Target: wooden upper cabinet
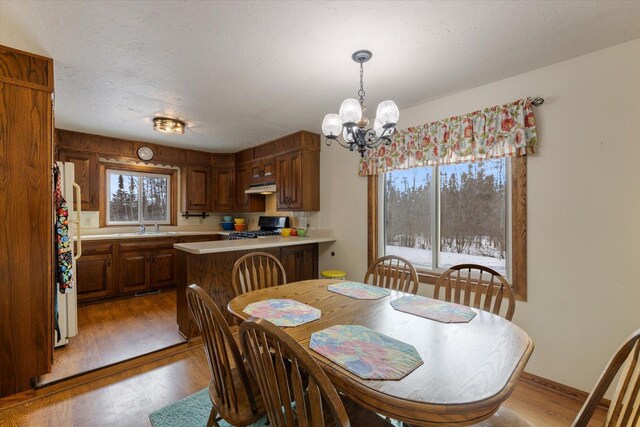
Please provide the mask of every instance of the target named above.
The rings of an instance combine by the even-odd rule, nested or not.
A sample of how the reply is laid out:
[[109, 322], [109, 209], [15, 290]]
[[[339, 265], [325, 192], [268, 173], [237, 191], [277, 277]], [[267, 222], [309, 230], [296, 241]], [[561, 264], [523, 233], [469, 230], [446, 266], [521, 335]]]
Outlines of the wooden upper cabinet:
[[211, 169], [208, 167], [194, 166], [188, 166], [183, 169], [183, 182], [182, 186], [183, 196], [183, 211], [212, 211], [211, 190]]
[[220, 167], [218, 168], [214, 168], [213, 177], [213, 211], [219, 212], [222, 211], [230, 211], [234, 210], [235, 202], [235, 169], [232, 167]]
[[251, 166], [251, 184], [259, 184], [273, 182], [275, 181], [275, 161], [273, 157], [270, 157], [253, 162]]
[[319, 151], [300, 149], [276, 157], [277, 207], [278, 210], [302, 211], [317, 211], [320, 209], [319, 180]]
[[265, 198], [263, 195], [255, 194], [245, 194], [245, 190], [249, 188], [249, 186], [252, 181], [251, 177], [253, 164], [247, 163], [236, 165], [235, 182], [235, 211], [242, 212], [265, 212]]
[[70, 162], [74, 164], [74, 168], [75, 182], [80, 186], [81, 192], [81, 205], [83, 210], [92, 211], [98, 211], [100, 203], [99, 198], [100, 179], [99, 174], [99, 158], [97, 153], [79, 153], [64, 151], [61, 150], [59, 154], [60, 161], [65, 162]]

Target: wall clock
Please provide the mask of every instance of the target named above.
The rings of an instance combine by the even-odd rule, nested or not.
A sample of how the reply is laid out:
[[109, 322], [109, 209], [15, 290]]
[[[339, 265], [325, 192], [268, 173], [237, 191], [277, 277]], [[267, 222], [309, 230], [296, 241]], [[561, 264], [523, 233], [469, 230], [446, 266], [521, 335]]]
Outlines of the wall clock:
[[148, 147], [144, 146], [142, 146], [138, 148], [137, 153], [138, 157], [142, 160], [144, 161], [148, 161], [152, 159], [154, 155], [154, 153], [152, 149]]

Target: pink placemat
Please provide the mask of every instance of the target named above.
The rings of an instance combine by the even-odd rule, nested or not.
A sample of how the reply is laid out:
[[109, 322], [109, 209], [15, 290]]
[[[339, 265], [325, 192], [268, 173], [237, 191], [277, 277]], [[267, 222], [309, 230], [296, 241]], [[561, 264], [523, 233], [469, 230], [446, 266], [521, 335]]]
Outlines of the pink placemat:
[[424, 363], [423, 360], [413, 346], [362, 326], [356, 325], [336, 325], [329, 328], [313, 333], [310, 340], [310, 348], [363, 379], [401, 379]]
[[404, 296], [390, 302], [394, 309], [429, 319], [444, 323], [466, 323], [470, 321], [475, 317], [476, 313], [468, 307], [453, 303], [446, 302], [420, 296], [415, 296]]
[[301, 325], [321, 318], [321, 311], [318, 309], [291, 299], [271, 299], [253, 303], [246, 306], [243, 312], [249, 315], [265, 319], [280, 327], [289, 327]]
[[332, 292], [340, 294], [357, 299], [378, 299], [389, 295], [390, 291], [387, 289], [362, 283], [346, 281], [335, 283], [328, 285], [328, 290]]

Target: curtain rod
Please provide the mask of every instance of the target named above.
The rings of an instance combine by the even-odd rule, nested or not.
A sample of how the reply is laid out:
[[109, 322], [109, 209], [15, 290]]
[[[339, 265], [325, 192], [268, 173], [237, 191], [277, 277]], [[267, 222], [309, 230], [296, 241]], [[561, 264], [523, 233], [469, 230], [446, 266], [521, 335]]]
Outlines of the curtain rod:
[[545, 100], [543, 99], [545, 98], [540, 97], [535, 97], [531, 102], [531, 104], [537, 107], [542, 106]]

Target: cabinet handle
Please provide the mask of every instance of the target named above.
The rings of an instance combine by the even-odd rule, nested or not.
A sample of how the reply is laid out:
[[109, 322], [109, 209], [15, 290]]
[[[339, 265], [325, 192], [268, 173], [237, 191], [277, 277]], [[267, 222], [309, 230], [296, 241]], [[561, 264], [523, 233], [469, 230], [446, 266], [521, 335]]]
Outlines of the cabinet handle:
[[111, 258], [109, 258], [111, 257], [107, 258], [107, 267], [111, 267]]
[[96, 196], [92, 195], [90, 201], [90, 203], [93, 207], [94, 203], [94, 199], [95, 197]]
[[150, 265], [151, 258], [150, 256], [147, 256], [146, 260], [148, 265], [149, 263]]

